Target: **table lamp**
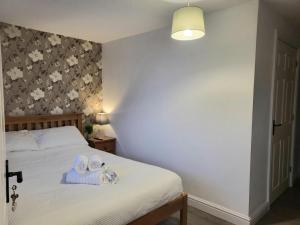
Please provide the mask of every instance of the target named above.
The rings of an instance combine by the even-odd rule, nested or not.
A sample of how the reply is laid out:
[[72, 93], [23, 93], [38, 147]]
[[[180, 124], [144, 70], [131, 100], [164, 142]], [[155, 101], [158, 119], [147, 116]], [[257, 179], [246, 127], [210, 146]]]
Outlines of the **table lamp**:
[[[101, 112], [99, 113], [97, 113], [95, 119], [97, 125], [106, 125], [110, 123], [109, 118], [109, 113]], [[101, 127], [100, 129], [95, 129], [95, 135], [94, 133], [95, 138], [100, 139], [104, 139], [105, 135], [104, 136], [104, 132], [101, 131]]]

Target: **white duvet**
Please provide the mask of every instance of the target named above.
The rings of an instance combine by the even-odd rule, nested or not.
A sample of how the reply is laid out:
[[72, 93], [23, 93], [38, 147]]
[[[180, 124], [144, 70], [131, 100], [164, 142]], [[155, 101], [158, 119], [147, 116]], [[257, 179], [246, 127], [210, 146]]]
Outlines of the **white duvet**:
[[[179, 176], [172, 172], [164, 169], [130, 160], [84, 146], [72, 146], [38, 151], [14, 152], [7, 153], [10, 161], [10, 170], [15, 171], [22, 170], [24, 182], [18, 185], [17, 193], [21, 196], [17, 199], [18, 206], [14, 214], [10, 209], [9, 218], [9, 225], [121, 225], [126, 224], [175, 198], [179, 196], [182, 191], [182, 182]], [[118, 184], [104, 184], [99, 186], [76, 184], [65, 184], [61, 183], [63, 174], [69, 170], [72, 164], [73, 159], [78, 154], [83, 154], [88, 155], [95, 154], [99, 154], [107, 164], [111, 168], [117, 172], [120, 178]], [[10, 181], [14, 184], [15, 177]]]

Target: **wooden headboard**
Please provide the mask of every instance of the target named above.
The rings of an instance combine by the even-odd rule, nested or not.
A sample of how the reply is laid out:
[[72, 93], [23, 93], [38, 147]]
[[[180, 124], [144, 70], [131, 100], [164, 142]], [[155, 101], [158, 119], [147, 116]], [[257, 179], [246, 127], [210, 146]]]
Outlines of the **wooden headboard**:
[[49, 128], [65, 126], [75, 126], [79, 129], [81, 133], [83, 133], [82, 116], [82, 114], [74, 113], [70, 114], [54, 115], [37, 115], [23, 116], [13, 117], [7, 116], [5, 119], [5, 131], [31, 130], [45, 129]]

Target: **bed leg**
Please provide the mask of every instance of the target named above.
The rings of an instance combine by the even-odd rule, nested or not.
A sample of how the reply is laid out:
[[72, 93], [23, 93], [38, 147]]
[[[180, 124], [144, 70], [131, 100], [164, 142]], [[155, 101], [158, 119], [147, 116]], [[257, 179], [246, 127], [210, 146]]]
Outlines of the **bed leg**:
[[187, 225], [187, 196], [186, 193], [183, 197], [183, 207], [180, 211], [180, 225]]

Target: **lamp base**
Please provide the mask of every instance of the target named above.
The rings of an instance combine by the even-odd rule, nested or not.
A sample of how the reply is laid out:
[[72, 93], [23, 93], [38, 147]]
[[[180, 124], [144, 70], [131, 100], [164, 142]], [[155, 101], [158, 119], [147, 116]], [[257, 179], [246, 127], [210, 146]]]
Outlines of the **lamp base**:
[[94, 139], [99, 140], [104, 140], [106, 138], [102, 137], [94, 137]]
[[104, 132], [98, 132], [92, 136], [94, 137], [92, 138], [99, 140], [105, 140], [106, 138], [105, 139], [106, 136], [102, 133]]
[[105, 134], [104, 130], [102, 126], [97, 124], [94, 124], [93, 127], [93, 138], [100, 140], [106, 139], [105, 138]]

